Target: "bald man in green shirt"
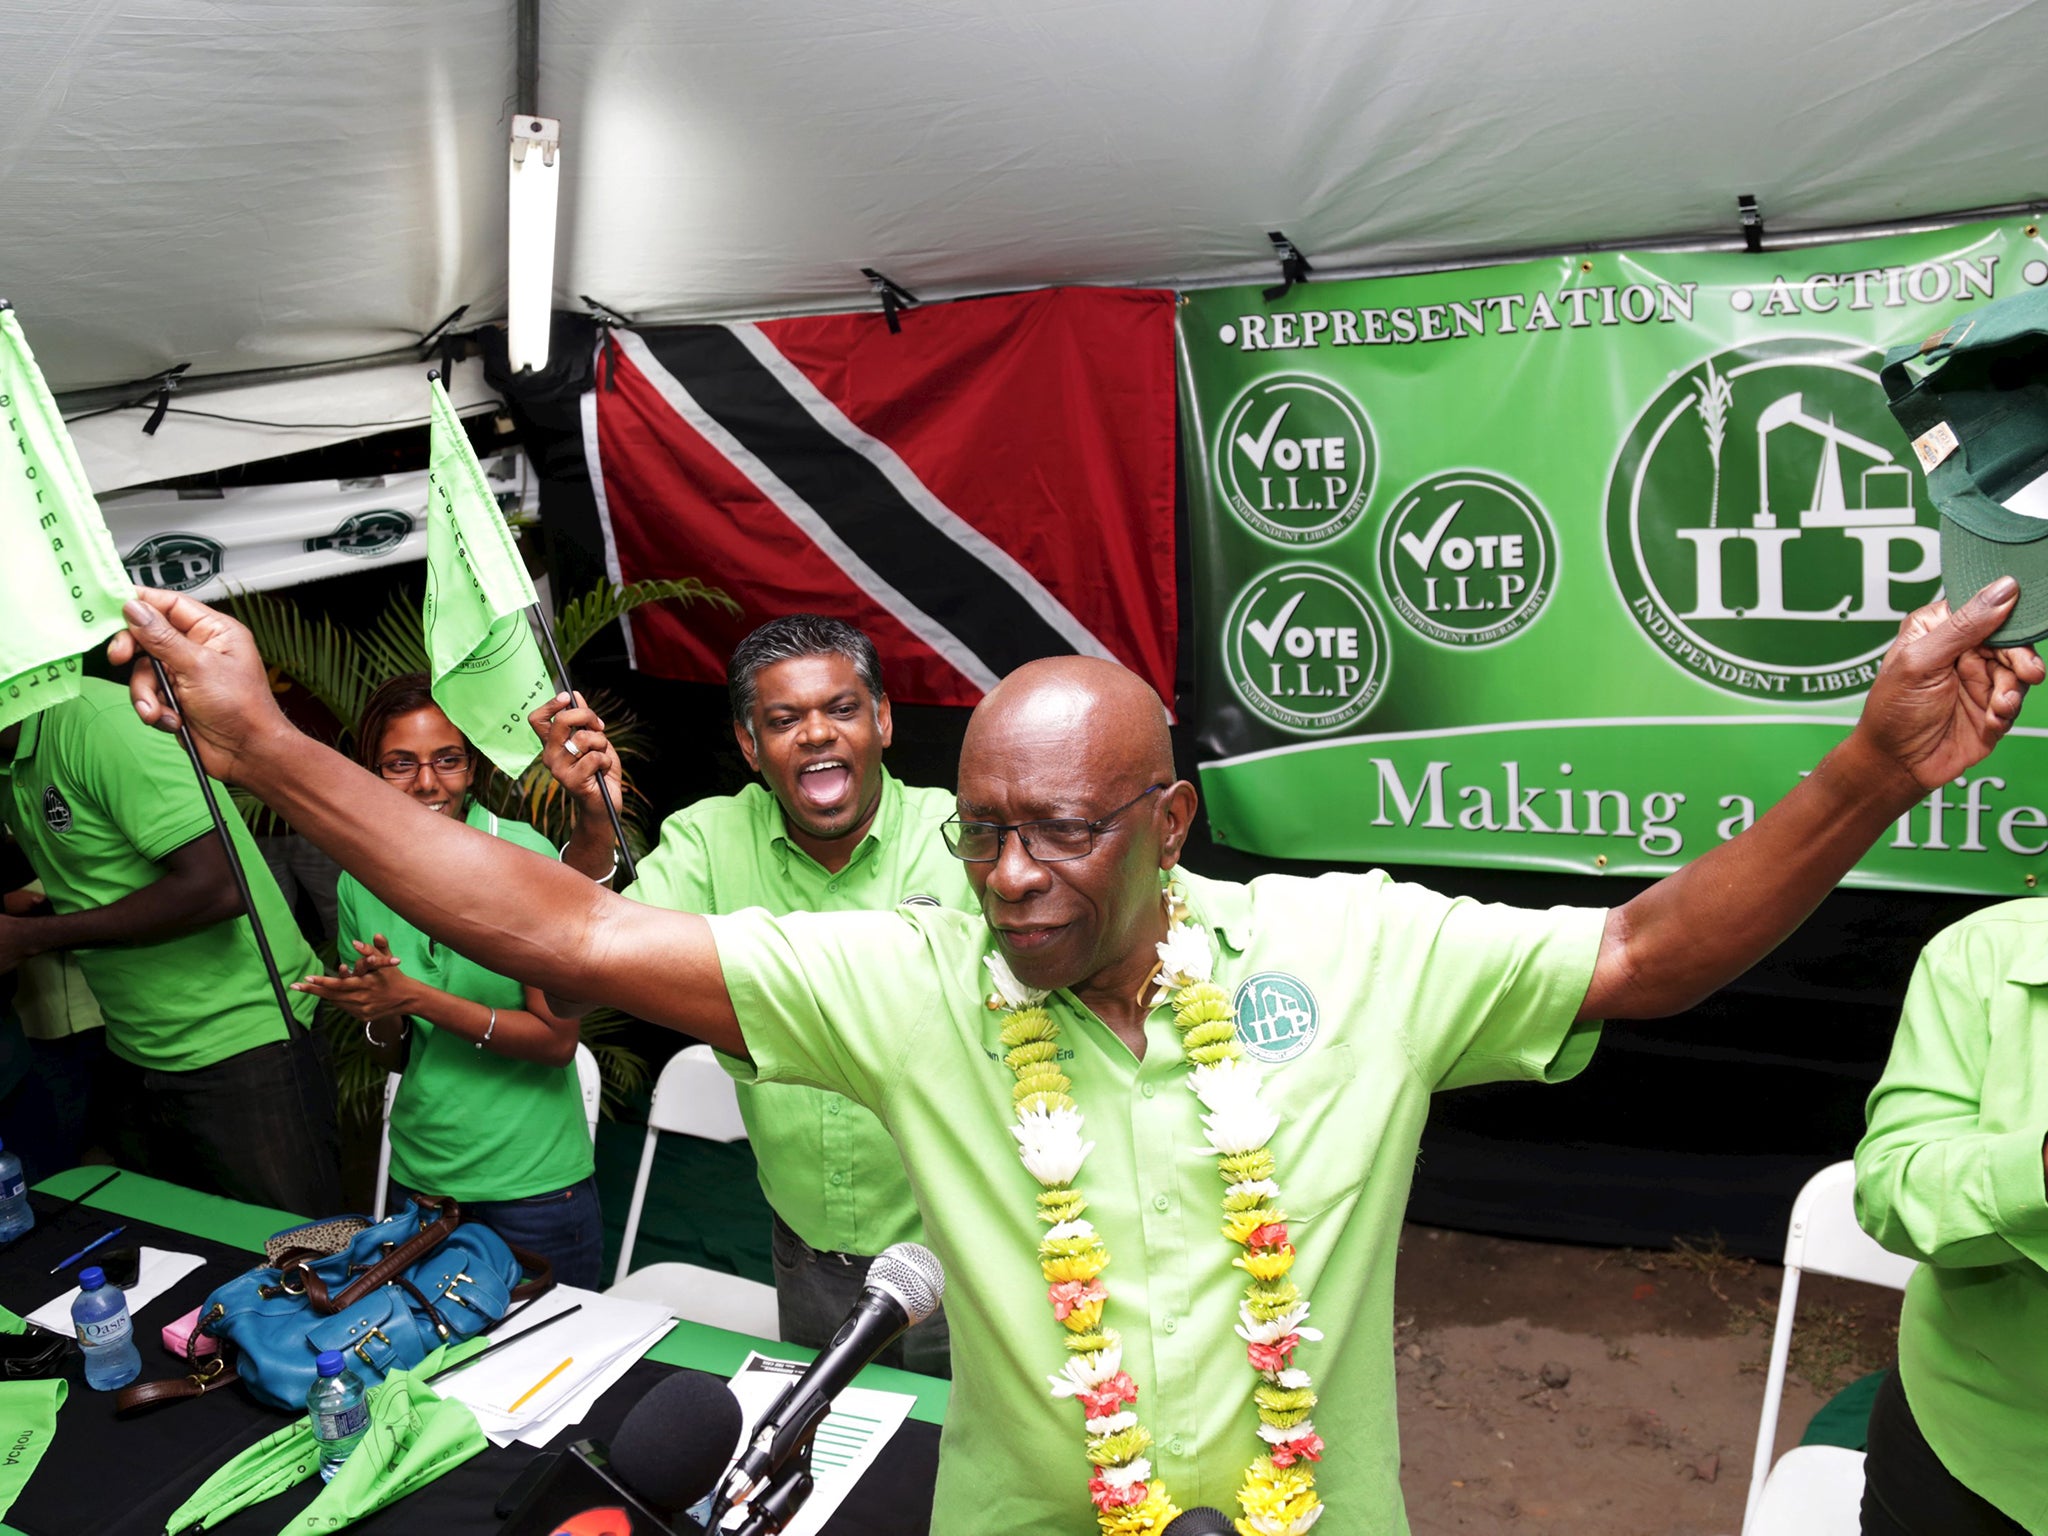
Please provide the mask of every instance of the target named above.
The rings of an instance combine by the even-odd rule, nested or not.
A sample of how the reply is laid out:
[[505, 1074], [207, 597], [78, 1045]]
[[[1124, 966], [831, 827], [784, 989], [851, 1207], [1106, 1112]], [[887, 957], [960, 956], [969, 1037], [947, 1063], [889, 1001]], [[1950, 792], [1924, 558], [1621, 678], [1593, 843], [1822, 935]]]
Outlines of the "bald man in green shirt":
[[[430, 816], [301, 739], [276, 710], [247, 630], [187, 597], [144, 590], [111, 650], [118, 664], [142, 646], [167, 666], [212, 770], [255, 791], [393, 906], [452, 945], [560, 995], [600, 998], [752, 1059], [758, 1074], [840, 1089], [874, 1109], [901, 1146], [928, 1233], [948, 1272], [955, 1375], [931, 1529], [940, 1536], [1019, 1531], [1159, 1536], [1176, 1507], [1232, 1507], [1259, 1536], [1300, 1536], [1328, 1507], [1331, 1532], [1404, 1532], [1391, 1355], [1391, 1281], [1400, 1213], [1431, 1091], [1473, 1081], [1567, 1076], [1585, 1062], [1604, 1018], [1655, 1017], [1686, 1009], [1777, 945], [1901, 813], [1992, 750], [2045, 670], [2034, 652], [1986, 645], [2019, 596], [2004, 578], [1953, 612], [1939, 602], [1908, 617], [1850, 734], [1751, 828], [1614, 909], [1528, 912], [1448, 899], [1371, 874], [1209, 883], [1177, 870], [1197, 793], [1173, 775], [1163, 707], [1139, 678], [1108, 662], [1064, 657], [1020, 667], [978, 705], [963, 746], [953, 848], [970, 866], [983, 918], [923, 907], [864, 914], [689, 916], [618, 900], [571, 871]], [[145, 720], [171, 718], [146, 667], [130, 683]]]
[[[763, 781], [734, 795], [706, 799], [668, 818], [624, 896], [670, 910], [712, 914], [760, 908], [774, 914], [882, 910], [906, 903], [977, 910], [965, 867], [947, 851], [938, 827], [955, 809], [950, 790], [904, 786], [882, 764], [894, 727], [874, 644], [862, 631], [835, 618], [795, 613], [757, 627], [736, 646], [727, 670], [733, 729], [741, 754]], [[720, 1057], [740, 1081], [739, 1106], [774, 1219], [772, 1249], [781, 1336], [812, 1348], [824, 1348], [862, 1292], [871, 1258], [897, 1242], [926, 1240], [901, 1156], [879, 1119], [843, 1095], [793, 1083], [754, 1083], [743, 1061]], [[598, 787], [602, 776], [618, 804], [624, 788], [618, 761], [593, 711], [559, 697], [532, 712], [548, 770], [577, 797], [579, 821], [561, 860], [604, 884], [614, 878], [615, 841]], [[950, 1375], [948, 1330], [943, 1310], [888, 1347], [883, 1362], [937, 1376]]]

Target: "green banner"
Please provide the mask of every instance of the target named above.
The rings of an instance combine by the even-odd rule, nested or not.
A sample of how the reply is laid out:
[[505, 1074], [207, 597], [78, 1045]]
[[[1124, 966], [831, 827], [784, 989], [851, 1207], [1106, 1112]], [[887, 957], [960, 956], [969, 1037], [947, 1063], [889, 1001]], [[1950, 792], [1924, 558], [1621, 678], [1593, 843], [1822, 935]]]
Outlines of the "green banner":
[[0, 424], [6, 429], [0, 460], [0, 621], [0, 730], [79, 692], [80, 655], [124, 626], [120, 608], [134, 590], [106, 528], [69, 435], [32, 354], [13, 309], [0, 304]]
[[[1188, 293], [1179, 312], [1183, 439], [1192, 514], [1202, 786], [1218, 839], [1272, 857], [1661, 874], [1748, 826], [1846, 733], [1901, 617], [1939, 594], [1938, 524], [1917, 460], [1888, 412], [1875, 372], [1885, 347], [1923, 337], [1995, 297], [2048, 282], [2048, 241], [2018, 221], [1764, 253], [1609, 252], [1422, 276], [1299, 285], [1272, 303], [1256, 287]], [[2048, 853], [2048, 721], [2023, 723], [1984, 766], [1930, 795], [1849, 877], [1864, 886], [2025, 894]]]
[[540, 753], [540, 741], [525, 718], [553, 689], [527, 614], [538, 599], [507, 523], [441, 383], [430, 382], [431, 410], [426, 589], [423, 608], [433, 696], [452, 722], [502, 771], [517, 778]]

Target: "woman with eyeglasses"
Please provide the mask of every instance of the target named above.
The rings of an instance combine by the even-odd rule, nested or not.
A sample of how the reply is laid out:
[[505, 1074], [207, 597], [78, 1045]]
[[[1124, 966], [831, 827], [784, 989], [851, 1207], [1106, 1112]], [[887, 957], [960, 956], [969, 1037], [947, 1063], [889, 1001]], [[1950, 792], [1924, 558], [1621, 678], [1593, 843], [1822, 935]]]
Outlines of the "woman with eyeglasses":
[[[549, 1259], [560, 1282], [592, 1288], [600, 1284], [602, 1236], [591, 1141], [575, 1064], [578, 1024], [551, 1013], [539, 991], [486, 969], [426, 937], [346, 873], [338, 885], [341, 954], [353, 957], [335, 977], [311, 976], [296, 986], [330, 1000], [358, 1019], [385, 1066], [404, 1073], [390, 1116], [391, 1174], [399, 1192], [449, 1197], [512, 1243]], [[414, 673], [386, 681], [369, 700], [357, 735], [362, 763], [428, 808], [550, 857], [556, 852], [530, 826], [495, 816], [473, 792], [492, 769], [433, 701], [426, 676]]]

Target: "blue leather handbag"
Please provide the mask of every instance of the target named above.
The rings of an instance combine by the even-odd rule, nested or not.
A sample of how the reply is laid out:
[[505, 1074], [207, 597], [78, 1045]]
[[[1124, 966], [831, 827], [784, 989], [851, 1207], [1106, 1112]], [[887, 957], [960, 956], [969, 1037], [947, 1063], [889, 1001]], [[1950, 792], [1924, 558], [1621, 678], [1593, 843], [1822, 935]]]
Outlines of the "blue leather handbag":
[[413, 1367], [440, 1344], [460, 1341], [498, 1322], [512, 1305], [553, 1286], [548, 1261], [513, 1249], [487, 1225], [462, 1219], [456, 1201], [415, 1198], [405, 1209], [356, 1233], [343, 1250], [331, 1254], [287, 1253], [222, 1285], [204, 1301], [195, 1333], [220, 1341], [221, 1353], [207, 1360], [190, 1357], [195, 1375], [185, 1383], [154, 1383], [128, 1407], [165, 1397], [198, 1395], [239, 1378], [261, 1402], [291, 1411], [302, 1410], [316, 1374], [316, 1356], [337, 1349], [367, 1387], [380, 1383], [388, 1371]]

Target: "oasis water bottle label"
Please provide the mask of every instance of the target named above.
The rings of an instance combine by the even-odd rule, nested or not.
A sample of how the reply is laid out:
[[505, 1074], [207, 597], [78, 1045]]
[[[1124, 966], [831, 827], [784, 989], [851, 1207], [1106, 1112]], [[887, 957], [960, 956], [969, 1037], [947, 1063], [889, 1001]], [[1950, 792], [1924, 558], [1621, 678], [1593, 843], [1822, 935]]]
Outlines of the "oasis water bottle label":
[[131, 1337], [132, 1331], [131, 1319], [125, 1310], [117, 1316], [99, 1321], [78, 1320], [76, 1324], [81, 1343], [89, 1347], [113, 1345], [125, 1342]]
[[316, 1438], [323, 1441], [333, 1441], [347, 1438], [366, 1430], [368, 1419], [367, 1401], [335, 1411], [321, 1411], [313, 1415]]

